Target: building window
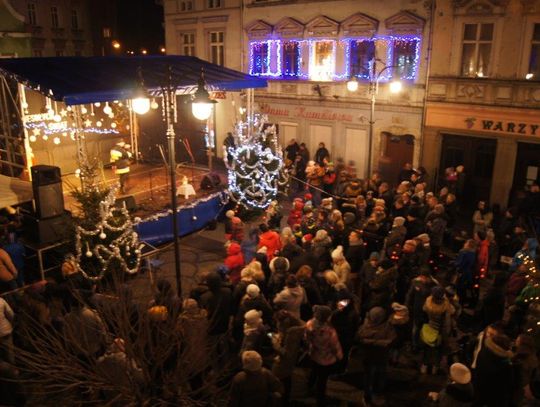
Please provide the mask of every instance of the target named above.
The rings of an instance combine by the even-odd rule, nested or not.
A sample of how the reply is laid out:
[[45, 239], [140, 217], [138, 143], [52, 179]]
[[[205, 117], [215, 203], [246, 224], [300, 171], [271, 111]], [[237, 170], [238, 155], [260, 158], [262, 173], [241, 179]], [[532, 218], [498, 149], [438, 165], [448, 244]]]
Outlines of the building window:
[[354, 76], [360, 78], [369, 79], [370, 75], [370, 69], [371, 65], [370, 63], [375, 57], [375, 42], [371, 40], [352, 40], [350, 43], [350, 49], [349, 72], [350, 76]]
[[405, 80], [414, 80], [416, 76], [418, 63], [420, 39], [400, 38], [394, 38], [392, 46], [392, 54], [393, 76]]
[[324, 41], [315, 41], [311, 42], [310, 51], [310, 56], [309, 79], [317, 81], [332, 81], [335, 71], [335, 60], [336, 52], [335, 41], [322, 40]]
[[71, 11], [71, 28], [75, 30], [77, 30], [79, 29], [79, 25], [78, 14], [77, 10], [73, 9]]
[[185, 33], [187, 34], [182, 34], [182, 47], [183, 55], [190, 56], [195, 56], [195, 34], [193, 33]]
[[36, 8], [36, 7], [35, 3], [28, 3], [28, 20], [29, 24], [33, 26], [37, 25]]
[[224, 65], [224, 32], [218, 31], [220, 32], [210, 32], [210, 54], [211, 58], [210, 61], [218, 65]]
[[183, 11], [191, 11], [193, 8], [193, 2], [191, 1], [182, 1], [180, 5], [180, 10]]
[[529, 69], [528, 73], [527, 78], [534, 78], [538, 80], [540, 77], [540, 23], [536, 23], [534, 26], [532, 40], [530, 57], [529, 64]]
[[263, 42], [250, 43], [251, 61], [250, 74], [255, 75], [264, 75], [269, 72], [270, 58], [270, 49], [268, 40]]
[[222, 3], [222, 1], [220, 0], [207, 0], [207, 8], [220, 8]]
[[59, 22], [58, 9], [56, 6], [52, 6], [51, 9], [51, 23], [53, 28], [59, 28]]
[[300, 60], [299, 62], [300, 54], [300, 49], [298, 41], [285, 41], [283, 44], [283, 75], [288, 76], [299, 76], [300, 70]]
[[36, 49], [34, 49], [33, 52], [33, 56], [36, 57], [42, 57], [43, 55], [42, 50]]
[[462, 56], [461, 75], [469, 77], [483, 77], [488, 75], [490, 66], [490, 61], [493, 37], [494, 27], [494, 23], [483, 23], [479, 24], [464, 24]]
[[57, 57], [61, 57], [64, 56], [64, 51], [62, 50], [56, 50], [56, 55]]

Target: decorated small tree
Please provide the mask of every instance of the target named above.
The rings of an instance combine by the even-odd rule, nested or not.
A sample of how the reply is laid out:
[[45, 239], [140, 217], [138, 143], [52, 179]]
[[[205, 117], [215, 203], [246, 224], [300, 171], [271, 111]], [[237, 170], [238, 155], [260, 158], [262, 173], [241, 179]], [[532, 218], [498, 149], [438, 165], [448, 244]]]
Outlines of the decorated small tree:
[[101, 280], [104, 276], [115, 271], [133, 274], [137, 272], [140, 265], [141, 253], [141, 246], [137, 234], [134, 230], [134, 225], [138, 220], [132, 221], [131, 216], [125, 206], [115, 206], [116, 188], [100, 188], [95, 181], [95, 172], [90, 166], [83, 166], [81, 173], [83, 189], [74, 191], [73, 195], [78, 201], [78, 212], [75, 217], [75, 247], [76, 251], [75, 258], [78, 270], [88, 279], [95, 281]]
[[224, 161], [228, 171], [228, 189], [232, 199], [247, 209], [266, 209], [271, 202], [277, 198], [279, 191], [283, 191], [286, 187], [288, 182], [288, 175], [283, 162], [282, 150], [277, 141], [277, 134], [275, 125], [268, 124], [267, 116], [255, 115], [253, 119], [249, 119], [245, 122], [240, 122], [235, 126], [234, 139], [234, 146], [224, 147]]

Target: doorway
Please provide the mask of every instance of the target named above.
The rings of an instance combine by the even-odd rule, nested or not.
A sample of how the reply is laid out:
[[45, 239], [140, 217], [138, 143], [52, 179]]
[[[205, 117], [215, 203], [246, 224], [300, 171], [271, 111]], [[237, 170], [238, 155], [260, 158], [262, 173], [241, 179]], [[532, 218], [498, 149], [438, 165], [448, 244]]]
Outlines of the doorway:
[[384, 154], [379, 159], [379, 170], [383, 179], [390, 183], [392, 185], [396, 184], [398, 181], [399, 172], [405, 163], [412, 163], [414, 151], [414, 136], [409, 134], [401, 135], [397, 135], [387, 132], [382, 132], [384, 143]]
[[453, 135], [447, 134], [442, 134], [442, 147], [439, 172], [439, 187], [444, 184], [445, 169], [449, 167], [457, 167], [459, 164], [464, 166], [465, 177], [464, 196], [468, 198], [464, 205], [470, 207], [475, 207], [477, 202], [481, 200], [489, 201], [497, 143], [495, 139]]
[[514, 197], [517, 191], [524, 190], [535, 181], [540, 183], [540, 144], [528, 143], [518, 143], [518, 145], [511, 196]]
[[333, 159], [334, 157], [332, 146], [332, 126], [318, 125], [314, 125], [312, 124], [309, 126], [310, 130], [309, 151], [311, 159], [314, 160], [315, 154], [319, 146], [319, 143], [324, 143], [330, 154], [330, 158]]

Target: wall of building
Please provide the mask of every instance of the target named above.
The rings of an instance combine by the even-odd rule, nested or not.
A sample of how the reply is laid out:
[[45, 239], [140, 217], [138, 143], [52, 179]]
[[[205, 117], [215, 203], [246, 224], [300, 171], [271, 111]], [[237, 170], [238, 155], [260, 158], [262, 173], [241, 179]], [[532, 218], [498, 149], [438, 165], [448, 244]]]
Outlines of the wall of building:
[[24, 20], [24, 16], [18, 13], [11, 5], [8, 1], [0, 1], [0, 30], [2, 34], [0, 37], [0, 56], [5, 57], [17, 56], [18, 57], [29, 57], [31, 54], [30, 41], [30, 37], [26, 30]]
[[[518, 163], [518, 147], [521, 143], [540, 144], [540, 133], [535, 128], [540, 107], [540, 84], [538, 74], [528, 76], [533, 45], [534, 24], [540, 30], [540, 1], [510, 0], [506, 2], [465, 0], [460, 2], [437, 2], [437, 9], [435, 14], [430, 78], [427, 98], [425, 138], [423, 147], [422, 164], [433, 174], [440, 174], [444, 169], [440, 159], [445, 153], [444, 134], [483, 139], [485, 144], [496, 141], [493, 171], [489, 187], [489, 200], [502, 206], [506, 206], [514, 189], [514, 171]], [[494, 24], [487, 69], [477, 64], [474, 72], [461, 70], [464, 59], [462, 54], [466, 24]], [[474, 174], [476, 168], [467, 168], [468, 173]], [[449, 50], [449, 52], [438, 52], [438, 50]]]
[[[90, 7], [92, 2], [88, 0], [8, 0], [15, 10], [24, 16], [28, 31], [31, 35], [32, 56], [70, 56], [77, 55], [88, 56], [93, 54], [91, 23], [90, 18]], [[51, 7], [57, 7], [58, 27], [53, 27], [53, 21]], [[71, 15], [74, 10], [77, 16], [77, 23], [74, 27]], [[30, 7], [34, 8], [35, 21], [30, 21]]]

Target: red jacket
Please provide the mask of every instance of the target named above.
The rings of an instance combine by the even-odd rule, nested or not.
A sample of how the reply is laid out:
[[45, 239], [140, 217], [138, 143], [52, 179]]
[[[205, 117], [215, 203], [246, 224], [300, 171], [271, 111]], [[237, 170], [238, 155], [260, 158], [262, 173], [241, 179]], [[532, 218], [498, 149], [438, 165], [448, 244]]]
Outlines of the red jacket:
[[232, 242], [229, 246], [227, 250], [227, 256], [225, 260], [224, 259], [224, 264], [228, 267], [229, 271], [229, 278], [233, 284], [240, 280], [240, 273], [245, 264], [243, 255], [241, 251], [241, 247], [238, 243]]
[[276, 252], [281, 249], [281, 242], [279, 234], [272, 230], [263, 233], [259, 235], [259, 243], [258, 248], [265, 247], [267, 248], [267, 257], [269, 261], [275, 256]]

